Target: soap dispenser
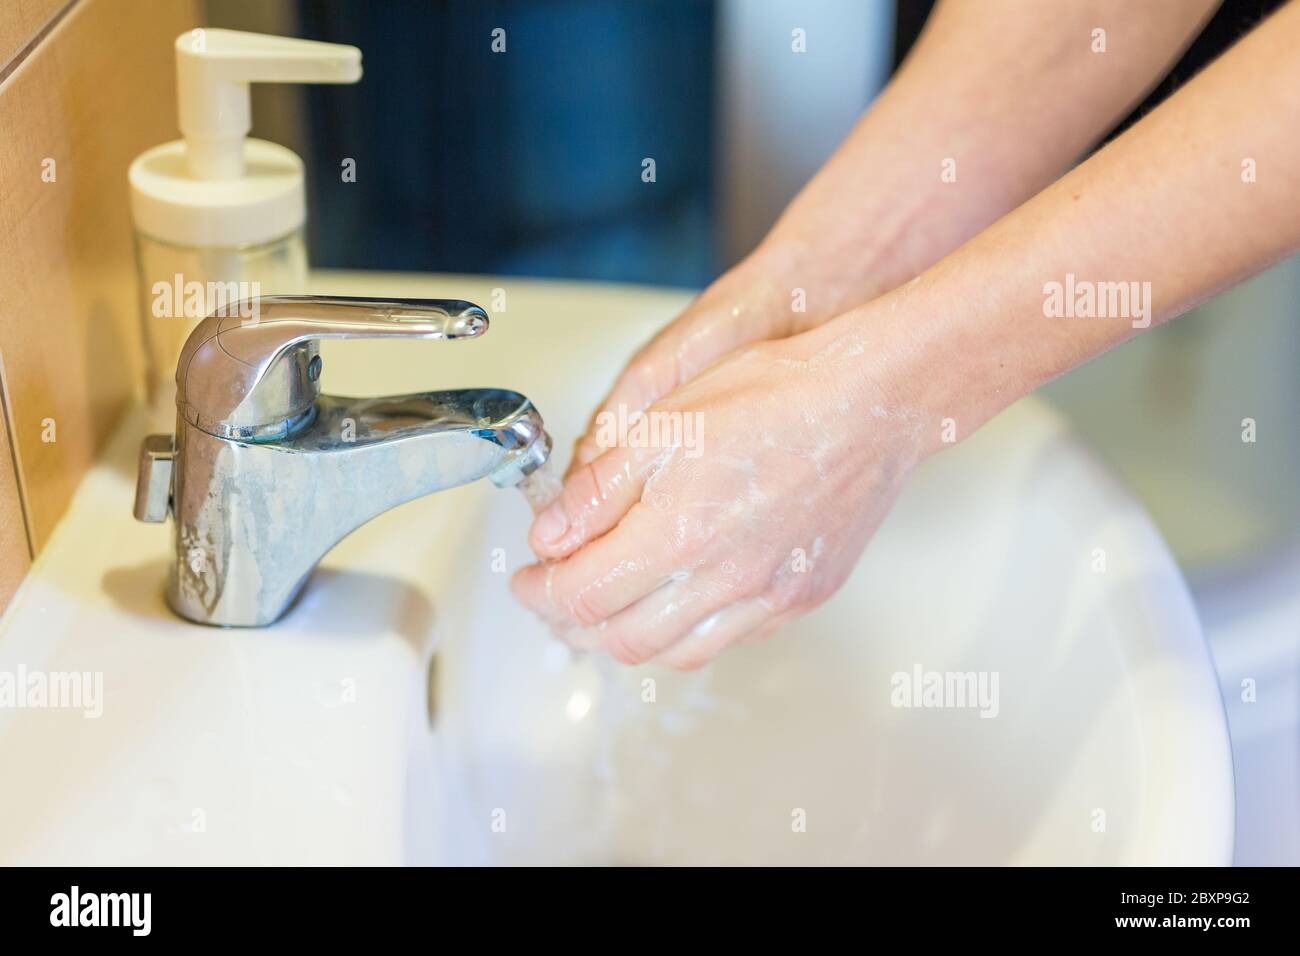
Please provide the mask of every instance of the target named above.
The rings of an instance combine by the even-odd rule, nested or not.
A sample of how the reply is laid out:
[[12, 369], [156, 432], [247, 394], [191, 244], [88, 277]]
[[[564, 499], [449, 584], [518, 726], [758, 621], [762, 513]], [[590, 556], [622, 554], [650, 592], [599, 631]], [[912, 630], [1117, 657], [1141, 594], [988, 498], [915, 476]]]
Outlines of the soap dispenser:
[[279, 144], [251, 138], [250, 82], [353, 83], [361, 77], [361, 54], [356, 47], [219, 29], [194, 29], [175, 41], [180, 139], [160, 145], [140, 154], [130, 166], [129, 177], [150, 402], [160, 411], [174, 400], [176, 363], [187, 336], [207, 314], [230, 314], [250, 323], [258, 320], [249, 304], [261, 296], [305, 292], [307, 261], [303, 231], [306, 216], [303, 163], [295, 153]]

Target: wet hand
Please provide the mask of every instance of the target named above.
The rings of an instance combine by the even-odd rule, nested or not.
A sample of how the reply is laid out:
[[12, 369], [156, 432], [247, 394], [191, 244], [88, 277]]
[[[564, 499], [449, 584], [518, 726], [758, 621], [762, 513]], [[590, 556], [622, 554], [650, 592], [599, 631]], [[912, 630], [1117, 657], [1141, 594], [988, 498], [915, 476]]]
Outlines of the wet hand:
[[535, 519], [529, 541], [543, 562], [522, 568], [511, 581], [515, 595], [576, 647], [604, 650], [629, 665], [654, 659], [681, 669], [699, 667], [731, 643], [765, 634], [825, 600], [841, 586], [924, 448], [925, 415], [906, 404], [907, 394], [883, 354], [853, 322], [838, 320], [797, 337], [747, 346], [651, 406], [646, 416], [619, 435], [593, 433], [596, 454], [571, 472], [559, 500]]
[[602, 415], [627, 415], [642, 412], [735, 349], [759, 341], [782, 338], [826, 320], [832, 315], [800, 298], [793, 275], [806, 273], [797, 257], [782, 250], [760, 249], [711, 285], [631, 359], [592, 418], [585, 434], [578, 440], [569, 468], [570, 472], [586, 464], [603, 452], [596, 433]]

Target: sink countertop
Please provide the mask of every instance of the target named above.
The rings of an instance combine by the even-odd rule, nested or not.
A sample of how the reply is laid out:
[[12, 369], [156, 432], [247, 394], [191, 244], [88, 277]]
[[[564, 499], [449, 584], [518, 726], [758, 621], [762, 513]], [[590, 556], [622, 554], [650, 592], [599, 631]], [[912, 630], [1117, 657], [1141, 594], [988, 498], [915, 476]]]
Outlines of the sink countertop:
[[[435, 738], [428, 721], [431, 652], [447, 626], [468, 633], [466, 595], [445, 590], [466, 562], [484, 562], [499, 539], [511, 569], [528, 560], [520, 545], [528, 511], [516, 495], [479, 484], [413, 501], [361, 527], [326, 557], [298, 607], [273, 629], [249, 631], [206, 628], [182, 622], [167, 611], [162, 596], [171, 527], [136, 523], [131, 517], [136, 451], [149, 419], [142, 408], [130, 415], [91, 472], [0, 623], [0, 670], [86, 671], [103, 673], [103, 716], [90, 719], [77, 710], [0, 710], [0, 764], [8, 769], [0, 795], [0, 863], [393, 863], [440, 858], [443, 840], [428, 804], [436, 790]], [[1018, 574], [1027, 605], [1069, 618], [1069, 634], [1054, 635], [1055, 619], [1036, 621], [1043, 643], [1022, 656], [1044, 671], [1034, 696], [1051, 696], [1053, 681], [1124, 678], [1098, 692], [1096, 729], [1122, 728], [1123, 741], [1083, 733], [1061, 757], [1060, 788], [1085, 785], [1118, 746], [1135, 769], [1122, 784], [1137, 826], [1120, 861], [1227, 862], [1232, 854], [1232, 776], [1222, 707], [1198, 621], [1177, 568], [1147, 517], [1041, 402], [1029, 398], [919, 472], [863, 561], [863, 575], [880, 575], [891, 554], [934, 548], [934, 579], [904, 581], [893, 591], [966, 617], [976, 609], [991, 635], [1014, 606]], [[313, 280], [317, 293], [465, 297], [490, 309], [493, 328], [482, 341], [460, 343], [322, 342], [327, 390], [347, 395], [492, 385], [522, 391], [538, 405], [562, 455], [627, 355], [688, 300], [686, 292], [503, 278], [321, 272]], [[1069, 607], [1033, 603], [1038, 568], [1017, 563], [1016, 549], [1037, 537], [1056, 544], [1025, 550], [1069, 562], [1075, 547], [1082, 577], [1095, 546], [1107, 549], [1107, 571], [1069, 584]], [[968, 492], [987, 495], [988, 514], [958, 517], [922, 503], [947, 500], [956, 470]], [[905, 603], [879, 619], [907, 630]], [[983, 551], [942, 550], [952, 534]], [[1029, 834], [1025, 859], [1051, 843]], [[481, 531], [489, 511], [509, 528]], [[1053, 753], [1050, 739], [1036, 739], [1027, 751]], [[795, 654], [788, 640], [773, 654]], [[993, 594], [1012, 605], [988, 606]]]

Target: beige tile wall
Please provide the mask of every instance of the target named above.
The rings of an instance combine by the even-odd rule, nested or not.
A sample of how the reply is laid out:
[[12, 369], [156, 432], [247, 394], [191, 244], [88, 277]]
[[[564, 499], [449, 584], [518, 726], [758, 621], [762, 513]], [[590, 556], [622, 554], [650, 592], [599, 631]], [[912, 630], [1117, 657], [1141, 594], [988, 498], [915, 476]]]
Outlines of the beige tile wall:
[[5, 0], [0, 6], [0, 73], [16, 60], [63, 11], [74, 5], [75, 0]]
[[[0, 611], [6, 606], [30, 566], [30, 554], [25, 520], [22, 510], [6, 417], [0, 414]], [[4, 377], [2, 363], [0, 363], [0, 399], [3, 398]], [[4, 407], [0, 401], [0, 411]]]
[[126, 171], [136, 153], [176, 136], [173, 42], [177, 35], [199, 23], [196, 3], [185, 0], [76, 0], [70, 5], [48, 0], [0, 1], [0, 60], [11, 54], [0, 81], [0, 357], [3, 361], [9, 428], [0, 456], [0, 606], [6, 598], [5, 584], [23, 573], [30, 555], [12, 530], [21, 485], [32, 544], [39, 552], [98, 448], [140, 386], [142, 355], [134, 278]]

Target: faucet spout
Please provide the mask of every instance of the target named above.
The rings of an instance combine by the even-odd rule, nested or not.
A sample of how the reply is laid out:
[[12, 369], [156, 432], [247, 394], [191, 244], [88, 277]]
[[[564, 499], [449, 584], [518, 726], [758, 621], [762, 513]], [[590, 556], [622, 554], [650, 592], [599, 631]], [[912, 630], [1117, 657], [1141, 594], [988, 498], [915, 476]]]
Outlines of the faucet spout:
[[[379, 513], [411, 499], [489, 477], [498, 487], [512, 487], [541, 465], [549, 455], [550, 441], [538, 412], [527, 398], [516, 392], [498, 389], [467, 389], [355, 400], [321, 395], [316, 420], [310, 429], [279, 444], [299, 451], [337, 456], [341, 467], [355, 470], [353, 493], [372, 500]], [[387, 468], [377, 461], [376, 450], [388, 458]]]
[[274, 622], [290, 607], [320, 559], [343, 538], [369, 520], [407, 501], [488, 477], [501, 486], [515, 484], [545, 461], [551, 444], [538, 413], [524, 396], [505, 390], [483, 389], [427, 393], [372, 399], [344, 399], [322, 394], [312, 423], [291, 437], [269, 442], [234, 442], [182, 425], [176, 453], [187, 464], [174, 472], [174, 500], [178, 545], [168, 589], [169, 604], [181, 616], [204, 623], [259, 627]]
[[150, 437], [143, 447], [135, 514], [143, 520], [162, 521], [170, 510], [175, 519], [175, 553], [166, 594], [173, 611], [194, 622], [230, 626], [265, 626], [288, 611], [320, 559], [343, 538], [375, 516], [413, 499], [485, 478], [502, 488], [517, 484], [546, 461], [551, 447], [540, 414], [523, 394], [499, 389], [465, 389], [353, 400], [320, 393], [316, 338], [405, 334], [422, 338], [477, 337], [486, 327], [486, 313], [461, 301], [385, 301], [276, 298], [267, 302], [267, 327], [244, 328], [213, 317], [200, 325], [187, 344], [178, 373], [177, 435]]

